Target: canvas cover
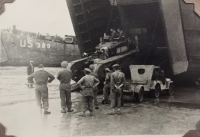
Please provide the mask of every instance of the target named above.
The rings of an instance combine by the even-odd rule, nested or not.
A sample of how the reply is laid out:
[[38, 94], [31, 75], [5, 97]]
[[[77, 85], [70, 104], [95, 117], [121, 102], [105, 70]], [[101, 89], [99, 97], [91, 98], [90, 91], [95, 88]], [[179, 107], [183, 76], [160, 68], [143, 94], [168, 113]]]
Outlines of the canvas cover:
[[[131, 65], [129, 66], [131, 74], [131, 78], [133, 82], [143, 82], [150, 81], [152, 77], [153, 71], [155, 67], [154, 65]], [[145, 69], [145, 72], [143, 74], [139, 74], [138, 71], [138, 69]]]

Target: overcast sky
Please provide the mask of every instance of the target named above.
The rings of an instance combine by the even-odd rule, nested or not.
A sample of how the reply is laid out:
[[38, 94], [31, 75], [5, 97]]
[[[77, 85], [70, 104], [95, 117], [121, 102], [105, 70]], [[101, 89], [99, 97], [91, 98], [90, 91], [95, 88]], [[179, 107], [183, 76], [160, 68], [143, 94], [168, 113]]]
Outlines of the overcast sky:
[[3, 28], [8, 28], [14, 26], [12, 25], [16, 25], [17, 29], [24, 30], [24, 31], [39, 32], [42, 34], [50, 33], [48, 34], [53, 35], [58, 34], [58, 35], [63, 37], [65, 35], [75, 35], [68, 9], [67, 7], [66, 0], [16, 0], [12, 3], [9, 3], [5, 4], [5, 11], [0, 17], [0, 27]]

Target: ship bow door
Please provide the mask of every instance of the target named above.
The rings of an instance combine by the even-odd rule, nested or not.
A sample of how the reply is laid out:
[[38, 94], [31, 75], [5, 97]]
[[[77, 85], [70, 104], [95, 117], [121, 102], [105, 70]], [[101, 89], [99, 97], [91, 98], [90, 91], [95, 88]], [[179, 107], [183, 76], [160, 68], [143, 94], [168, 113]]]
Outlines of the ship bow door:
[[174, 75], [179, 74], [184, 72], [187, 71], [188, 67], [188, 58], [187, 58], [185, 42], [183, 30], [182, 21], [181, 17], [179, 1], [177, 0], [160, 0], [161, 5], [163, 13], [163, 19], [165, 24], [166, 34], [167, 39], [168, 43], [169, 54], [173, 71]]

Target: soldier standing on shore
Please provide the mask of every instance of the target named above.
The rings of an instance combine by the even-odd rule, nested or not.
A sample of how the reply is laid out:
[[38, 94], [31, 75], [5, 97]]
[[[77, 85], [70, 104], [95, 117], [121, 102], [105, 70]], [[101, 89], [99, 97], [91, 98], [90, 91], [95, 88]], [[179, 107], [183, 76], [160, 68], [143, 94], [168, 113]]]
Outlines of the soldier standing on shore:
[[109, 68], [107, 68], [105, 69], [106, 75], [106, 76], [103, 89], [103, 99], [102, 104], [109, 104], [108, 96], [110, 91], [110, 81], [111, 73]]
[[[27, 68], [27, 74], [28, 76], [32, 74], [33, 72], [34, 74], [34, 68], [33, 61], [30, 61], [30, 64]], [[29, 88], [33, 88], [33, 84], [34, 82], [35, 81], [32, 80], [28, 81], [28, 86]]]
[[42, 108], [41, 99], [43, 103], [44, 113], [45, 114], [49, 114], [52, 112], [47, 111], [49, 107], [48, 96], [48, 90], [47, 83], [51, 83], [55, 78], [53, 75], [48, 72], [44, 70], [44, 68], [43, 64], [40, 64], [39, 66], [39, 70], [29, 76], [28, 77], [28, 81], [33, 80], [34, 77], [36, 83], [35, 87], [35, 91], [37, 104], [40, 108]]
[[91, 70], [87, 68], [84, 69], [85, 76], [80, 79], [80, 80], [76, 83], [80, 85], [82, 90], [81, 91], [82, 97], [83, 113], [78, 115], [81, 116], [85, 116], [85, 113], [88, 109], [90, 112], [90, 116], [93, 116], [93, 105], [94, 93], [93, 89], [95, 89], [99, 83], [99, 80], [93, 76], [91, 74], [90, 76]]
[[61, 113], [66, 113], [66, 107], [68, 110], [68, 112], [72, 112], [74, 110], [70, 108], [72, 107], [71, 97], [71, 87], [70, 83], [72, 75], [72, 74], [71, 70], [67, 69], [68, 63], [67, 61], [63, 61], [61, 64], [62, 68], [63, 66], [63, 70], [61, 70], [58, 74], [57, 78], [60, 82], [60, 86], [59, 87], [60, 91], [61, 105], [61, 109], [62, 107]]
[[117, 64], [113, 65], [114, 72], [111, 75], [111, 102], [110, 109], [111, 107], [111, 112], [107, 114], [114, 115], [115, 113], [114, 107], [115, 109], [116, 105], [118, 109], [117, 112], [119, 115], [121, 112], [121, 103], [122, 93], [122, 89], [124, 85], [125, 81], [125, 77], [124, 73], [119, 70], [119, 66], [120, 68], [119, 64]]

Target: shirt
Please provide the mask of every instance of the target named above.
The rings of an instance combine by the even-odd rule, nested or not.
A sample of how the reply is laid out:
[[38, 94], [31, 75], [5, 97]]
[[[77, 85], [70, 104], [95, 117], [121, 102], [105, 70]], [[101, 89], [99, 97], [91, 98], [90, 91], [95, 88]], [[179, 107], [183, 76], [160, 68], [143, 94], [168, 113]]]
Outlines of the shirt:
[[[98, 75], [94, 72], [91, 72], [90, 75], [93, 76], [98, 79]], [[98, 87], [95, 87], [94, 90], [98, 90]]]
[[110, 82], [111, 73], [109, 72], [107, 73], [106, 74], [105, 80], [106, 84], [109, 84]]
[[98, 75], [94, 72], [91, 72], [90, 75], [91, 75], [98, 79]]
[[118, 38], [120, 39], [124, 37], [124, 34], [122, 30], [119, 32], [119, 37]]
[[[76, 83], [79, 84], [82, 86], [85, 86], [86, 89], [82, 90], [82, 95], [85, 96], [93, 96], [94, 95], [93, 90], [94, 89], [92, 89], [94, 85], [98, 83], [99, 85], [99, 80], [93, 76], [91, 75], [87, 75], [83, 77]], [[90, 89], [87, 89], [88, 88]]]
[[113, 29], [110, 40], [112, 41], [115, 37], [116, 39], [117, 34], [118, 33], [114, 30]]
[[62, 83], [68, 83], [66, 84], [70, 83], [72, 77], [72, 73], [71, 70], [67, 69], [65, 69], [59, 72], [58, 73], [57, 79]]
[[111, 76], [111, 89], [114, 89], [115, 85], [118, 86], [122, 84], [124, 85], [125, 83], [125, 77], [124, 73], [119, 71], [116, 71], [112, 73]]
[[48, 72], [44, 70], [39, 70], [29, 76], [28, 79], [28, 80], [32, 80], [34, 78], [36, 83], [40, 85], [44, 84], [51, 83], [55, 78], [53, 75]]
[[34, 66], [33, 65], [29, 65], [27, 68], [27, 74], [30, 75], [33, 73], [34, 73]]

